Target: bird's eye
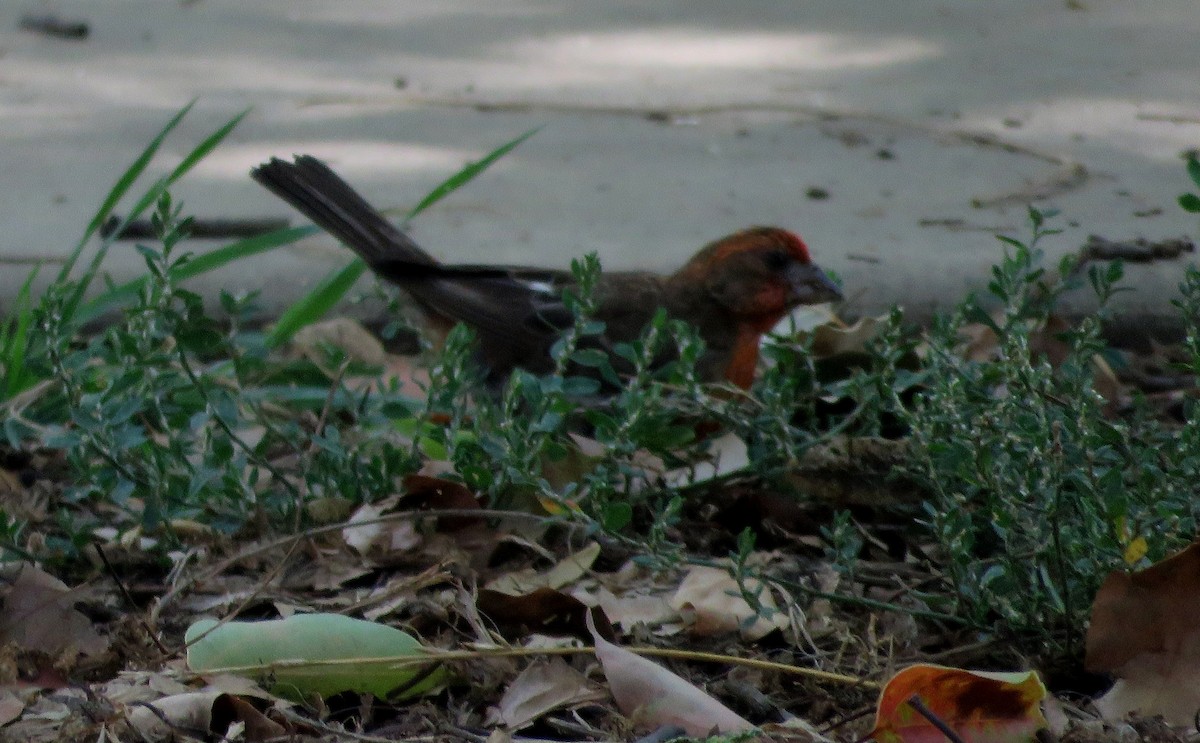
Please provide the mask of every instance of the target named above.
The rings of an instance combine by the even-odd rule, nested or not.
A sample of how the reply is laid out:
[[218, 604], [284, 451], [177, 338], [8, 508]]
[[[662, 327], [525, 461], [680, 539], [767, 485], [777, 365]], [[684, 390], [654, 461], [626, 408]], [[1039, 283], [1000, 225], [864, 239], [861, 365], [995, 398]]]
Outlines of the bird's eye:
[[771, 250], [765, 254], [764, 259], [765, 264], [769, 270], [777, 272], [786, 269], [792, 257], [786, 251], [780, 250]]

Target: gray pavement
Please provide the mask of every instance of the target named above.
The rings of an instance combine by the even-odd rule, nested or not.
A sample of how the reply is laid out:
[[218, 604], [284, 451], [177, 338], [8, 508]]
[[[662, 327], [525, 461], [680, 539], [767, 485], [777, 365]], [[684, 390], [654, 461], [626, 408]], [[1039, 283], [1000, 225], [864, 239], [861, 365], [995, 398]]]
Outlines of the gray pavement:
[[[25, 0], [0, 8], [0, 220], [0, 304], [10, 298], [33, 261], [62, 259], [113, 181], [168, 117], [194, 96], [198, 106], [169, 141], [155, 173], [165, 173], [188, 147], [245, 106], [255, 107], [233, 136], [175, 190], [189, 212], [205, 217], [297, 216], [248, 179], [247, 169], [269, 156], [305, 152], [324, 158], [380, 206], [408, 206], [460, 165], [534, 125], [545, 127], [509, 158], [414, 222], [414, 236], [445, 260], [567, 264], [571, 257], [594, 249], [607, 267], [668, 269], [712, 238], [752, 224], [780, 224], [802, 233], [820, 263], [844, 278], [852, 313], [875, 312], [897, 301], [918, 317], [980, 285], [1002, 249], [991, 233], [1025, 236], [1025, 203], [1059, 208], [1065, 233], [1046, 245], [1051, 256], [1078, 249], [1090, 232], [1116, 239], [1194, 236], [1200, 223], [1173, 203], [1188, 186], [1179, 153], [1200, 145], [1200, 10], [1194, 0], [993, 0], [989, 2], [704, 1], [368, 0], [54, 0]], [[273, 313], [349, 256], [324, 235], [197, 281], [200, 291], [264, 289], [263, 305]], [[1166, 312], [1188, 257], [1131, 267], [1122, 306], [1133, 317], [1153, 317]], [[18, 29], [21, 13], [50, 11], [91, 23], [84, 41], [58, 40]], [[119, 279], [139, 270], [140, 261], [128, 243], [111, 256], [110, 269]]]

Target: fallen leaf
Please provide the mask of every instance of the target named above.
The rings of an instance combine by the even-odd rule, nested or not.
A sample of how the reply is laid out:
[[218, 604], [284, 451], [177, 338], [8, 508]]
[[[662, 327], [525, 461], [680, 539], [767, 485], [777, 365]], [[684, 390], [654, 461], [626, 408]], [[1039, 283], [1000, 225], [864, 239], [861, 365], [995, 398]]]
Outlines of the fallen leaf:
[[787, 332], [793, 329], [802, 336], [823, 327], [844, 327], [844, 323], [834, 314], [831, 304], [821, 304], [817, 305], [803, 305], [793, 310], [791, 314], [776, 326], [782, 332]]
[[1035, 672], [998, 673], [971, 671], [935, 665], [919, 664], [903, 669], [889, 680], [880, 695], [875, 726], [870, 736], [879, 743], [945, 743], [946, 737], [910, 700], [917, 700], [936, 718], [950, 727], [967, 743], [1024, 743], [1033, 741], [1035, 733], [1047, 724], [1039, 706], [1047, 691]]
[[130, 708], [127, 719], [131, 727], [145, 740], [170, 740], [178, 729], [193, 735], [208, 733], [224, 734], [233, 717], [229, 696], [221, 692], [207, 691], [185, 693], [166, 697]]
[[589, 627], [592, 631], [596, 654], [603, 668], [612, 694], [620, 711], [638, 727], [650, 729], [668, 725], [678, 725], [691, 736], [705, 737], [715, 730], [724, 733], [742, 732], [754, 728], [751, 724], [715, 699], [677, 675], [658, 665], [604, 639], [595, 629], [589, 614]]
[[245, 739], [251, 743], [284, 740], [290, 731], [283, 725], [269, 718], [248, 701], [236, 696], [230, 696], [235, 719], [244, 726], [245, 734]]
[[[417, 474], [412, 474], [404, 478], [403, 484], [406, 495], [406, 502], [411, 499], [419, 510], [451, 510], [470, 511], [481, 510], [480, 502], [474, 493], [461, 483], [441, 478]], [[442, 516], [437, 518], [437, 531], [452, 532], [483, 525], [485, 521], [481, 517], [463, 516]]]
[[328, 360], [321, 346], [330, 346], [341, 351], [348, 359], [372, 366], [382, 366], [387, 358], [381, 342], [358, 322], [350, 318], [340, 317], [313, 323], [302, 328], [294, 334], [291, 343], [293, 349], [319, 367], [323, 367]]
[[[313, 693], [326, 696], [345, 691], [369, 692], [382, 699], [398, 694], [403, 698], [429, 693], [441, 687], [448, 676], [443, 668], [430, 668], [430, 663], [402, 664], [363, 664], [363, 658], [416, 658], [425, 655], [423, 646], [411, 635], [393, 627], [335, 614], [303, 614], [279, 620], [218, 622], [205, 618], [192, 624], [185, 633], [188, 668], [197, 672], [225, 669], [239, 669], [232, 672], [253, 677], [269, 676], [273, 693], [292, 699], [303, 699]], [[277, 665], [289, 661], [312, 661], [313, 665]]]
[[643, 595], [626, 595], [618, 596], [603, 588], [597, 593], [596, 601], [613, 624], [621, 628], [623, 633], [628, 633], [638, 624], [653, 627], [678, 619], [678, 613], [670, 606], [668, 596], [659, 594]]
[[421, 544], [422, 538], [410, 519], [381, 520], [385, 514], [395, 509], [399, 499], [395, 496], [378, 502], [365, 504], [359, 507], [350, 518], [342, 532], [342, 536], [347, 545], [363, 556], [378, 560], [385, 559], [388, 555], [413, 549]]
[[25, 701], [14, 691], [10, 690], [2, 690], [0, 693], [0, 726], [5, 725], [19, 717], [24, 710], [26, 705]]
[[515, 595], [527, 593], [542, 587], [561, 588], [574, 582], [585, 575], [600, 554], [600, 545], [596, 542], [589, 542], [582, 550], [566, 557], [547, 571], [522, 570], [501, 576], [489, 582], [486, 588], [506, 594]]
[[[586, 641], [591, 638], [586, 619], [590, 608], [578, 599], [554, 589], [543, 587], [524, 595], [511, 595], [488, 589], [480, 589], [476, 603], [479, 612], [495, 622], [502, 635], [511, 641], [522, 637], [532, 632], [553, 636], [571, 636]], [[606, 616], [600, 610], [596, 623], [601, 634], [607, 639], [614, 639], [615, 633]]]
[[823, 359], [841, 354], [866, 353], [868, 342], [878, 333], [880, 328], [887, 320], [887, 316], [877, 317], [863, 317], [850, 326], [841, 325], [837, 320], [825, 323], [813, 329], [812, 353], [816, 358]]
[[[1043, 323], [1029, 326], [1028, 351], [1033, 358], [1045, 358], [1054, 369], [1058, 369], [1072, 354], [1071, 344], [1062, 335], [1072, 329], [1072, 323], [1059, 315], [1050, 315]], [[967, 360], [981, 362], [995, 360], [999, 353], [1000, 340], [992, 328], [982, 323], [971, 323], [963, 326], [959, 332], [962, 342], [961, 353]], [[1091, 357], [1094, 389], [1112, 406], [1118, 404], [1125, 394], [1125, 388], [1103, 356], [1095, 354]], [[998, 312], [994, 317], [997, 324], [1003, 319]]]
[[[741, 588], [727, 570], [705, 566], [697, 566], [690, 570], [668, 603], [680, 614], [691, 635], [705, 637], [738, 631], [745, 640], [756, 641], [773, 631], [786, 629], [789, 623], [786, 613], [779, 611], [771, 591], [766, 589], [760, 580], [748, 577]], [[743, 589], [756, 597], [761, 607], [757, 612], [743, 596]]]
[[747, 467], [749, 463], [748, 446], [742, 438], [730, 431], [717, 437], [706, 440], [705, 459], [693, 465], [675, 469], [665, 472], [662, 477], [666, 483], [679, 486], [707, 481]]
[[1122, 719], [1133, 710], [1144, 716], [1161, 715], [1173, 725], [1192, 725], [1195, 710], [1200, 708], [1200, 626], [1195, 622], [1200, 613], [1200, 542], [1196, 542], [1176, 554], [1139, 572], [1114, 571], [1106, 579], [1095, 596], [1086, 642], [1085, 666], [1091, 672], [1112, 672], [1119, 679], [1112, 689], [1096, 702], [1097, 708], [1109, 719]]
[[587, 679], [584, 675], [573, 669], [562, 658], [551, 658], [545, 661], [534, 662], [517, 676], [509, 685], [495, 708], [489, 712], [487, 725], [499, 723], [514, 731], [523, 728], [552, 710], [604, 699], [604, 693]]
[[4, 569], [4, 577], [11, 581], [0, 611], [0, 641], [13, 642], [26, 649], [41, 651], [55, 656], [70, 647], [86, 655], [96, 655], [108, 648], [108, 641], [97, 632], [88, 618], [74, 608], [76, 593], [62, 582], [30, 563], [21, 563]]

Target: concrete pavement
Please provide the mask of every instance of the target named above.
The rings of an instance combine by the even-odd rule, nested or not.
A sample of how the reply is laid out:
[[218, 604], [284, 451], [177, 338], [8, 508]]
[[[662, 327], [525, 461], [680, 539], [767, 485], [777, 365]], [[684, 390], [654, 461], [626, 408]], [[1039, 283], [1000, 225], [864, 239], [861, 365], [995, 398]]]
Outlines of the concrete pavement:
[[[844, 278], [852, 315], [902, 303], [918, 317], [982, 284], [1002, 249], [991, 233], [1026, 236], [1025, 203], [1061, 209], [1064, 234], [1045, 245], [1052, 257], [1078, 249], [1091, 232], [1113, 240], [1194, 236], [1200, 223], [1173, 203], [1188, 186], [1179, 153], [1200, 145], [1200, 11], [1194, 0], [1130, 3], [1119, 0], [863, 3], [823, 0], [796, 2], [465, 0], [408, 1], [328, 0], [112, 0], [25, 1], [0, 9], [0, 218], [0, 304], [11, 297], [32, 263], [66, 255], [112, 182], [174, 111], [195, 96], [198, 106], [170, 140], [154, 174], [165, 173], [190, 146], [245, 106], [255, 109], [234, 135], [175, 190], [189, 212], [204, 217], [297, 216], [248, 179], [247, 169], [269, 156], [305, 152], [324, 158], [380, 206], [408, 206], [467, 161], [535, 125], [544, 129], [478, 180], [417, 219], [413, 235], [433, 253], [448, 260], [558, 264], [592, 249], [609, 268], [671, 268], [712, 238], [751, 224], [779, 224], [801, 232], [820, 263]], [[275, 313], [350, 254], [323, 236], [196, 281], [200, 291], [263, 289], [263, 307]], [[1164, 317], [1188, 256], [1131, 267], [1122, 307], [1132, 318]], [[87, 40], [67, 41], [19, 30], [21, 13], [49, 11], [91, 24]], [[112, 254], [109, 269], [120, 279], [139, 271], [140, 257], [125, 243]]]

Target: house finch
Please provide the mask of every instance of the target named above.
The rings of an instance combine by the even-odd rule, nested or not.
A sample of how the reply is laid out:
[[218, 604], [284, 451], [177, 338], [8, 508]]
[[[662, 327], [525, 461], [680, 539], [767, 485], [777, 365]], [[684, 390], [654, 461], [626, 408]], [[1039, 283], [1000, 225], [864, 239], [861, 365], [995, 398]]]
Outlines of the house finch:
[[[555, 368], [549, 351], [562, 332], [573, 325], [573, 316], [561, 294], [575, 283], [572, 273], [550, 269], [485, 265], [448, 265], [438, 262], [380, 214], [325, 164], [310, 156], [297, 156], [293, 164], [276, 158], [252, 171], [252, 177], [356, 252], [378, 274], [406, 290], [441, 331], [460, 321], [475, 329], [481, 358], [493, 377], [504, 376], [515, 366], [542, 374]], [[693, 324], [706, 345], [696, 371], [703, 381], [726, 381], [747, 389], [754, 379], [761, 337], [796, 306], [839, 300], [840, 289], [811, 260], [805, 245], [797, 235], [776, 227], [754, 227], [709, 243], [673, 275], [636, 272], [605, 272], [598, 277], [594, 292], [595, 318], [606, 325], [600, 346], [635, 340], [660, 307], [670, 316]]]

